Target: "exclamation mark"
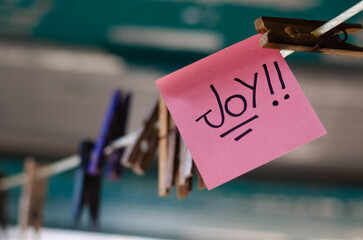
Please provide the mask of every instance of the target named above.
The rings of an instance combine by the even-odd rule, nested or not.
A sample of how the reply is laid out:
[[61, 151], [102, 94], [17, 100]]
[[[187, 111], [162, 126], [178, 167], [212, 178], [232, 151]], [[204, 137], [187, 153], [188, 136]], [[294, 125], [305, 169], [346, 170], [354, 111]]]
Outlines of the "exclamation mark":
[[268, 70], [266, 64], [263, 64], [263, 66], [267, 80], [267, 81], [271, 95], [275, 94], [274, 93], [274, 92], [270, 78]]
[[[270, 92], [271, 95], [274, 95], [274, 92], [270, 77], [266, 64], [263, 64], [263, 66], [265, 73], [266, 77]], [[283, 79], [282, 76], [280, 69], [277, 62], [275, 60], [274, 65], [278, 75], [282, 90], [283, 89], [287, 88], [286, 87]], [[273, 106], [278, 106], [279, 102], [276, 100], [275, 99], [272, 103]], [[286, 94], [284, 97], [285, 101], [286, 100], [290, 98], [289, 94]]]
[[[271, 95], [274, 95], [274, 92], [270, 77], [266, 64], [263, 64], [263, 66], [265, 73], [266, 77], [270, 92]], [[272, 104], [274, 105], [272, 106], [276, 106], [278, 105], [278, 101], [276, 100], [274, 100]]]
[[[280, 71], [278, 63], [275, 60], [274, 65], [276, 70], [278, 74], [281, 85], [281, 88], [284, 89], [286, 88], [284, 81], [282, 77], [281, 71]], [[289, 94], [286, 94], [284, 97], [285, 101], [286, 100], [290, 98]]]

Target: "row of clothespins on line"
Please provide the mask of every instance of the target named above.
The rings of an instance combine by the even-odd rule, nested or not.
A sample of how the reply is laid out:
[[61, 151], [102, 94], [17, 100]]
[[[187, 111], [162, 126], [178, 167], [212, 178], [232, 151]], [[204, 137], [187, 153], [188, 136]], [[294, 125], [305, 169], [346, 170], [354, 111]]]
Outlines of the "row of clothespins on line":
[[93, 230], [98, 228], [98, 219], [100, 191], [102, 182], [102, 173], [104, 168], [109, 179], [114, 180], [120, 179], [122, 175], [122, 167], [129, 168], [137, 175], [143, 175], [155, 157], [157, 150], [159, 150], [158, 158], [159, 174], [159, 196], [163, 197], [167, 196], [171, 188], [175, 186], [177, 190], [177, 195], [180, 199], [185, 197], [192, 191], [193, 176], [196, 175], [198, 182], [198, 189], [204, 189], [205, 185], [200, 175], [194, 166], [192, 158], [175, 125], [168, 111], [164, 102], [161, 98], [155, 105], [137, 133], [133, 135], [133, 139], [129, 138], [129, 144], [122, 144], [118, 141], [111, 143], [114, 139], [119, 137], [118, 134], [124, 134], [126, 122], [130, 101], [130, 95], [126, 94], [126, 98], [122, 98], [120, 91], [116, 91], [112, 98], [109, 110], [106, 116], [100, 136], [95, 144], [88, 140], [82, 142], [80, 151], [81, 163], [76, 173], [73, 213], [73, 228], [78, 226], [83, 206], [88, 204], [90, 210]]
[[[178, 198], [185, 198], [192, 189], [193, 174], [197, 176], [199, 189], [204, 189], [205, 185], [199, 173], [193, 163], [192, 158], [171, 117], [162, 98], [156, 104], [141, 128], [136, 132], [125, 135], [126, 124], [131, 97], [130, 93], [123, 96], [120, 91], [115, 91], [98, 140], [94, 143], [88, 140], [82, 142], [79, 156], [75, 155], [46, 166], [39, 166], [34, 159], [30, 158], [25, 161], [25, 169], [24, 174], [19, 174], [0, 180], [0, 225], [5, 226], [3, 201], [6, 197], [4, 191], [21, 185], [23, 186], [19, 207], [19, 224], [23, 230], [28, 226], [34, 226], [37, 230], [41, 225], [42, 207], [45, 200], [46, 186], [46, 178], [78, 166], [74, 193], [73, 226], [78, 226], [79, 218], [84, 205], [89, 205], [90, 209], [93, 229], [97, 229], [101, 182], [104, 168], [108, 177], [113, 180], [120, 179], [122, 174], [122, 167], [130, 168], [138, 175], [143, 175], [154, 157], [159, 148], [158, 160], [159, 172], [159, 196], [166, 197], [172, 187], [176, 185]], [[256, 30], [264, 35], [259, 39], [262, 47], [282, 49], [281, 53], [285, 57], [295, 51], [304, 51], [362, 57], [363, 49], [346, 43], [348, 33], [355, 33], [363, 28], [361, 24], [345, 24], [344, 21], [363, 10], [363, 1], [361, 1], [329, 22], [265, 17], [261, 17], [255, 21]], [[336, 35], [343, 33], [345, 38], [341, 39]]]
[[125, 124], [118, 123], [126, 123], [128, 107], [130, 97], [129, 93], [126, 98], [125, 104], [119, 103], [120, 108], [113, 107], [121, 94], [120, 91], [116, 91], [113, 96], [103, 129], [101, 135], [95, 144], [89, 141], [83, 142], [81, 153], [81, 165], [86, 173], [93, 176], [100, 175], [105, 168], [107, 176], [112, 180], [116, 180], [120, 178], [122, 174], [122, 167], [129, 168], [137, 175], [143, 175], [154, 158], [158, 149], [159, 185], [159, 196], [163, 197], [168, 195], [170, 188], [175, 185], [177, 188], [178, 197], [183, 198], [191, 191], [191, 178], [194, 174], [198, 176], [198, 188], [204, 190], [205, 186], [202, 179], [194, 166], [191, 155], [179, 133], [173, 120], [164, 102], [161, 97], [152, 109], [141, 128], [129, 138], [128, 144], [120, 144], [120, 141], [113, 141], [116, 139], [123, 135], [125, 130]]
[[[129, 168], [137, 175], [143, 175], [155, 157], [156, 152], [159, 148], [158, 160], [159, 172], [159, 195], [163, 197], [168, 195], [171, 188], [176, 185], [178, 199], [186, 197], [192, 190], [193, 176], [197, 175], [197, 188], [201, 190], [206, 188], [203, 180], [194, 165], [192, 158], [169, 113], [164, 102], [161, 98], [155, 105], [139, 131], [121, 139], [118, 138], [125, 134], [126, 125], [131, 97], [129, 93], [123, 96], [121, 90], [116, 90], [113, 95], [98, 139], [95, 143], [89, 140], [82, 141], [80, 149], [79, 158], [73, 157], [64, 160], [52, 166], [43, 166], [30, 156], [26, 158], [24, 164], [24, 171], [21, 178], [22, 189], [19, 204], [18, 224], [22, 233], [31, 225], [38, 231], [42, 225], [44, 208], [47, 189], [47, 178], [72, 166], [73, 162], [78, 164], [75, 178], [73, 208], [73, 227], [78, 227], [82, 211], [85, 206], [89, 207], [91, 219], [92, 229], [98, 230], [98, 223], [102, 181], [104, 169], [109, 179], [113, 181], [122, 179], [122, 167]], [[0, 191], [0, 224], [5, 228], [7, 220], [7, 212], [6, 191]], [[15, 187], [14, 183], [3, 184], [3, 190]], [[19, 175], [13, 179], [19, 179]], [[0, 179], [5, 177], [1, 174]]]

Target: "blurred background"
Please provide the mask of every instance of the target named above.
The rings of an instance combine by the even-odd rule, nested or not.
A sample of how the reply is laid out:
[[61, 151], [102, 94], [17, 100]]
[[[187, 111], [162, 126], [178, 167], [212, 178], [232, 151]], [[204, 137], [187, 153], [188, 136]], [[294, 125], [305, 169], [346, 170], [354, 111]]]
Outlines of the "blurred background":
[[[80, 140], [86, 138], [96, 139], [113, 89], [119, 88], [134, 93], [127, 133], [136, 130], [144, 120], [159, 95], [154, 80], [221, 49], [256, 34], [253, 21], [261, 16], [287, 17], [320, 20], [330, 20], [359, 1], [340, 1], [318, 0], [124, 0], [0, 0], [0, 170], [10, 175], [22, 172], [24, 156], [31, 155], [48, 163], [77, 152]], [[185, 200], [177, 200], [174, 190], [166, 199], [157, 196], [157, 168], [155, 160], [146, 175], [138, 177], [127, 170], [121, 183], [103, 182], [100, 232], [118, 234], [175, 239], [268, 239], [276, 240], [299, 239], [363, 239], [363, 60], [358, 58], [299, 52], [287, 57], [288, 63], [327, 131], [327, 135], [226, 184], [211, 191], [193, 191]], [[74, 170], [50, 178], [45, 211], [45, 227], [70, 229]], [[9, 190], [10, 223], [16, 225], [20, 190]], [[349, 42], [363, 46], [363, 32], [350, 36]], [[347, 21], [353, 23], [363, 23], [363, 12]], [[81, 229], [88, 231], [88, 214], [84, 213]]]

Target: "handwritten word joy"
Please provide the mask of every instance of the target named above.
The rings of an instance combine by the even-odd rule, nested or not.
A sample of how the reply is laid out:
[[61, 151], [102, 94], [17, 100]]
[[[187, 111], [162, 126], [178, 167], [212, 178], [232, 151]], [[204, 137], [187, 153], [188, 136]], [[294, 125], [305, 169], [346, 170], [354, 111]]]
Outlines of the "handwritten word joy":
[[[208, 118], [208, 114], [212, 113], [212, 109], [210, 109], [195, 120], [198, 123], [202, 118], [208, 126], [212, 128], [219, 128], [223, 126], [225, 122], [225, 113], [232, 117], [240, 117], [245, 113], [248, 108], [248, 102], [244, 96], [240, 94], [235, 94], [227, 98], [223, 104], [219, 95], [213, 84], [211, 84], [210, 87], [216, 99], [219, 111], [220, 117], [220, 121], [212, 123]], [[256, 99], [257, 89], [258, 75], [257, 71], [254, 75], [254, 80], [252, 85], [245, 82], [238, 78], [234, 78], [234, 80], [251, 91], [252, 91], [252, 108], [257, 108], [257, 103]], [[228, 130], [220, 135], [221, 139], [234, 131], [258, 118], [259, 118], [259, 115], [255, 115]], [[269, 89], [270, 94], [273, 95], [275, 94], [268, 69], [266, 64], [263, 64], [263, 67]], [[282, 89], [286, 88], [279, 66], [275, 60], [274, 64], [279, 80]], [[240, 102], [241, 107], [239, 111], [232, 111], [230, 105], [232, 100]], [[239, 140], [254, 130], [250, 128], [241, 134], [234, 138], [235, 142]], [[272, 103], [273, 106], [278, 106], [279, 104], [278, 100], [274, 100]], [[290, 98], [289, 94], [285, 94], [284, 99], [286, 100]]]

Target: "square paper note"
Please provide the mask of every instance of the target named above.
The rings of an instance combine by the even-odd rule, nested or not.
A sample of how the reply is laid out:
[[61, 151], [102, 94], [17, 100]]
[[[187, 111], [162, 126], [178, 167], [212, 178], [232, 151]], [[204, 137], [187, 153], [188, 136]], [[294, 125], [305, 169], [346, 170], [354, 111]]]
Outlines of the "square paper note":
[[209, 190], [262, 165], [292, 150], [325, 134], [326, 132], [285, 61], [278, 50], [260, 48], [259, 41], [260, 35], [256, 35], [231, 46], [160, 79], [156, 83], [167, 106]]

